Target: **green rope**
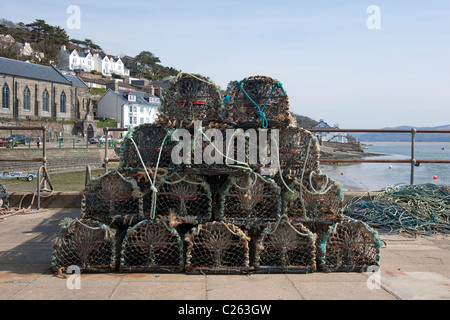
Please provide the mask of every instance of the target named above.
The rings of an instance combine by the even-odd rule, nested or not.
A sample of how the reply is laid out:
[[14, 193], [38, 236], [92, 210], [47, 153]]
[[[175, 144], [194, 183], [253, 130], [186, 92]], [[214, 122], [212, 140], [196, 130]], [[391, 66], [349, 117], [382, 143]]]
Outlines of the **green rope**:
[[355, 200], [351, 199], [348, 204], [344, 209], [344, 215], [360, 220], [365, 221], [370, 225], [387, 233], [391, 233], [406, 232], [415, 235], [431, 235], [438, 232], [445, 233], [450, 233], [450, 191], [448, 187], [433, 185], [435, 184], [409, 185], [402, 184], [386, 188], [381, 192], [372, 200], [366, 201], [360, 198]]
[[276, 82], [262, 107], [259, 106], [248, 94], [244, 89], [243, 87], [243, 83], [248, 80], [245, 78], [241, 81], [236, 83], [236, 88], [237, 86], [257, 109], [256, 113], [257, 117], [261, 119], [262, 123], [262, 128], [266, 128], [268, 127], [268, 123], [264, 109], [271, 97], [276, 88], [280, 88], [285, 96], [287, 94], [286, 93], [282, 86], [281, 82]]

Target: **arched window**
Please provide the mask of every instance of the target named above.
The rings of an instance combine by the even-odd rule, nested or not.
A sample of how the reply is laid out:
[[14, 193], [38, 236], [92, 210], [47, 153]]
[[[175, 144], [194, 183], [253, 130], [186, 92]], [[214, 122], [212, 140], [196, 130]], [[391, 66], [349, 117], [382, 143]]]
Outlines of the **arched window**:
[[9, 86], [5, 83], [2, 90], [2, 108], [5, 109], [9, 109]]
[[47, 90], [45, 89], [42, 96], [43, 106], [43, 107], [42, 111], [45, 112], [49, 112], [49, 95]]
[[23, 97], [23, 107], [24, 111], [30, 111], [30, 91], [28, 87], [25, 87]]
[[60, 98], [60, 113], [66, 113], [66, 96], [64, 92], [62, 92]]

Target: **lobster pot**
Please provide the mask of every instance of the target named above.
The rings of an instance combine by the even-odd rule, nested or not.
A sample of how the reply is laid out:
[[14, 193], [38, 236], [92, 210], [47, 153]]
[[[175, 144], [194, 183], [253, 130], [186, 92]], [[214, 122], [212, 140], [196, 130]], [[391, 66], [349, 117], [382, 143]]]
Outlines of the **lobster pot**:
[[185, 240], [187, 245], [185, 271], [189, 273], [239, 273], [249, 271], [249, 248], [248, 244], [250, 239], [241, 229], [234, 225], [221, 222], [215, 221], [204, 224], [201, 224], [185, 235]]
[[180, 73], [169, 86], [165, 92], [161, 103], [159, 118], [160, 121], [183, 121], [187, 122], [196, 121], [219, 121], [224, 119], [224, 108], [221, 96], [220, 91], [216, 84], [208, 78], [201, 75], [196, 74]]
[[134, 226], [129, 228], [123, 241], [122, 246], [119, 271], [144, 272], [148, 272], [152, 271], [159, 272], [177, 272], [182, 271], [184, 266], [183, 247], [183, 241], [175, 228], [169, 227], [165, 222], [144, 220]]
[[121, 147], [121, 160], [119, 166], [122, 170], [139, 168], [143, 169], [144, 165], [150, 168], [157, 167], [169, 167], [173, 166], [171, 158], [171, 149], [174, 143], [170, 141], [170, 133], [164, 128], [155, 124], [143, 124], [134, 129], [134, 130], [130, 137], [124, 140]]
[[271, 139], [271, 143], [278, 143], [278, 151], [280, 167], [283, 173], [283, 174], [290, 175], [296, 174], [297, 175], [308, 175], [310, 172], [319, 170], [319, 159], [320, 151], [318, 142], [316, 137], [308, 131], [301, 128], [291, 126], [290, 127], [279, 130], [278, 135], [279, 136], [278, 141]]
[[1, 182], [0, 185], [0, 208], [8, 206], [8, 196], [9, 198], [8, 192], [6, 186], [4, 186]]
[[82, 218], [89, 219], [87, 218], [103, 221], [108, 221], [126, 219], [139, 219], [143, 217], [143, 196], [135, 180], [130, 178], [126, 178], [119, 171], [113, 171], [104, 174], [99, 177], [92, 180], [87, 184], [83, 192], [81, 207]]
[[320, 260], [320, 268], [329, 271], [365, 271], [370, 266], [379, 266], [379, 251], [382, 244], [378, 237], [378, 233], [363, 222], [351, 219], [347, 219], [333, 225], [328, 231], [320, 245], [324, 254]]
[[226, 106], [228, 114], [228, 118], [240, 125], [260, 125], [264, 122], [262, 116], [266, 119], [268, 125], [281, 125], [284, 127], [292, 122], [289, 109], [289, 102], [288, 97], [281, 84], [278, 80], [265, 76], [258, 75], [247, 78], [242, 81], [237, 83], [235, 87], [231, 89], [230, 98]]
[[254, 266], [255, 266], [255, 271], [263, 273], [281, 272], [292, 273], [308, 273], [316, 270], [315, 235], [301, 223], [295, 223], [291, 224], [288, 220], [283, 219], [278, 223], [272, 224], [266, 227], [257, 241]]
[[59, 234], [54, 238], [53, 243], [52, 263], [51, 268], [55, 271], [74, 265], [79, 267], [81, 271], [89, 272], [108, 271], [112, 271], [115, 267], [115, 239], [116, 231], [104, 224], [98, 221], [87, 219], [72, 219], [74, 220], [64, 221]]
[[313, 171], [306, 177], [303, 178], [303, 185], [298, 177], [291, 180], [289, 189], [283, 185], [283, 209], [285, 214], [290, 218], [295, 220], [324, 222], [328, 221], [335, 222], [339, 220], [342, 216], [343, 208], [343, 193], [340, 185], [334, 180], [323, 174]]
[[242, 225], [264, 225], [276, 221], [280, 217], [281, 205], [280, 189], [272, 179], [249, 173], [238, 176], [229, 176], [227, 182], [222, 190], [219, 199], [219, 203], [220, 211], [218, 219], [231, 223]]
[[212, 196], [209, 184], [200, 175], [191, 175], [180, 172], [175, 173], [159, 178], [157, 182], [157, 193], [151, 189], [145, 190], [144, 203], [144, 216], [148, 219], [153, 219], [157, 217], [164, 220], [170, 220], [169, 215], [174, 217], [182, 223], [200, 223], [210, 221], [212, 214]]

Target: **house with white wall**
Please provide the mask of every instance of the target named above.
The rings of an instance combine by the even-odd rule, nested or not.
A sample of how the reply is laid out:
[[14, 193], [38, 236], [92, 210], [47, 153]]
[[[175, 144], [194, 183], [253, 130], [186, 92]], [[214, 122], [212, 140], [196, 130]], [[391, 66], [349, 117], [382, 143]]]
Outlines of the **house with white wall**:
[[129, 75], [129, 69], [126, 69], [120, 57], [114, 57], [106, 55], [101, 55], [97, 53], [93, 54], [88, 50], [84, 52], [79, 52], [75, 49], [67, 50], [64, 44], [60, 49], [58, 65], [59, 68], [69, 70], [81, 70], [87, 72], [96, 71], [100, 72], [104, 75], [109, 76], [116, 74], [121, 76], [125, 76]]
[[[344, 143], [348, 143], [348, 140], [346, 136], [346, 133], [336, 132], [315, 132], [316, 138], [320, 141], [326, 141]], [[323, 119], [320, 119], [319, 123], [315, 126], [314, 125], [313, 129], [318, 129], [322, 128], [329, 129], [333, 129], [336, 127], [332, 127], [326, 123]]]
[[134, 127], [146, 123], [154, 123], [157, 118], [158, 112], [161, 102], [159, 97], [144, 92], [129, 90], [118, 90], [116, 91], [108, 89], [99, 100], [97, 106], [97, 116], [100, 117], [115, 119], [119, 127]]

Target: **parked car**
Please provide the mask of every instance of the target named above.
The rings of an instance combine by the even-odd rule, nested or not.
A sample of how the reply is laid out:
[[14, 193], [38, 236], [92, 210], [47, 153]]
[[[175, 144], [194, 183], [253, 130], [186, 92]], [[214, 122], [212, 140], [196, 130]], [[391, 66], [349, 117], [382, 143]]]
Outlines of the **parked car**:
[[[89, 143], [94, 144], [101, 142], [101, 143], [105, 143], [105, 135], [98, 135], [94, 137], [89, 139]], [[108, 136], [108, 141], [112, 141], [112, 136]]]
[[100, 141], [99, 140], [98, 136], [94, 137], [93, 137], [89, 139], [89, 143], [92, 144], [96, 144]]
[[7, 141], [11, 143], [14, 137], [15, 144], [18, 143], [22, 144], [26, 144], [28, 139], [23, 135], [13, 135], [10, 137], [6, 138]]

